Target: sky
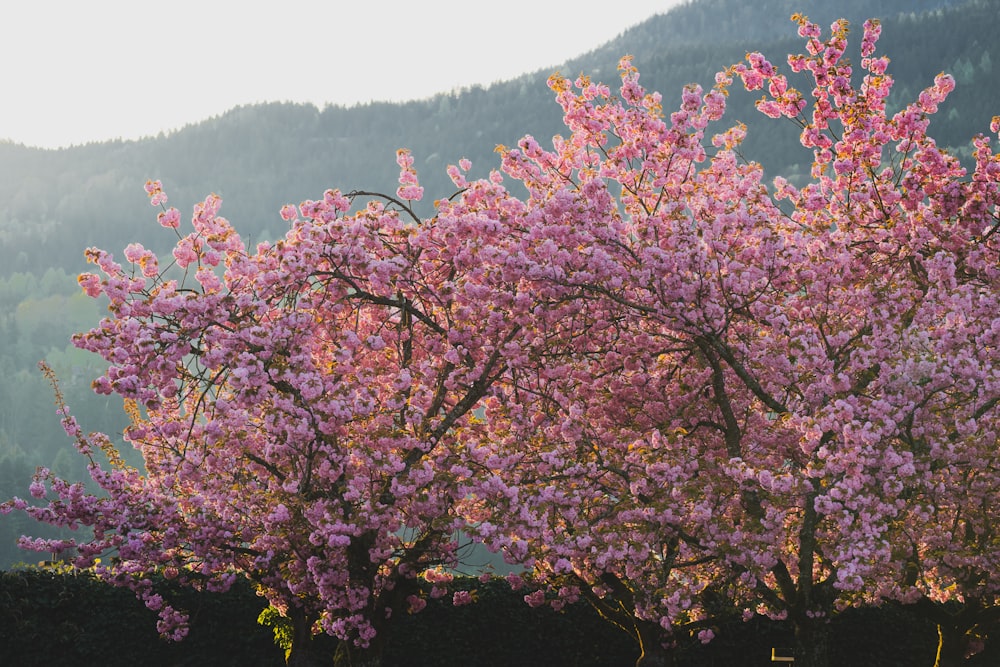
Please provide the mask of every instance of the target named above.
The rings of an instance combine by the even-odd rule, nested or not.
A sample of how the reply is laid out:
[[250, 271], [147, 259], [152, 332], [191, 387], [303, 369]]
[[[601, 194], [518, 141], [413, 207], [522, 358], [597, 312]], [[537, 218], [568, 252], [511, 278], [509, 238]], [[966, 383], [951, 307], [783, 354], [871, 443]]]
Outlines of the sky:
[[477, 84], [485, 85], [556, 66], [618, 36], [622, 31], [684, 0], [502, 0], [490, 3], [479, 0], [283, 0], [279, 1], [181, 0], [142, 2], [135, 0], [33, 0], [4, 2], [0, 10], [0, 140], [49, 148], [116, 139], [134, 139], [170, 131], [216, 116], [238, 105], [275, 101], [309, 102], [319, 106], [419, 99]]

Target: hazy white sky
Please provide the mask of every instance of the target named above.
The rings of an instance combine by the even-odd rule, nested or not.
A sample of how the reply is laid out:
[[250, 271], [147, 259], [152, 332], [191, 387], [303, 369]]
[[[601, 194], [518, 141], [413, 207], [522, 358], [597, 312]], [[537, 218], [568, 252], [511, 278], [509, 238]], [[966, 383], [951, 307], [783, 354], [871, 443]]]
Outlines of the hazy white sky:
[[10, 0], [0, 6], [0, 138], [35, 146], [54, 147], [118, 138], [131, 139], [167, 131], [217, 115], [237, 105], [269, 101], [290, 101], [349, 105], [366, 101], [418, 99], [476, 83], [485, 85], [556, 65], [606, 42], [628, 28], [679, 3], [683, 0], [498, 0], [492, 3], [479, 0], [280, 0], [173, 0], [156, 3], [136, 0]]

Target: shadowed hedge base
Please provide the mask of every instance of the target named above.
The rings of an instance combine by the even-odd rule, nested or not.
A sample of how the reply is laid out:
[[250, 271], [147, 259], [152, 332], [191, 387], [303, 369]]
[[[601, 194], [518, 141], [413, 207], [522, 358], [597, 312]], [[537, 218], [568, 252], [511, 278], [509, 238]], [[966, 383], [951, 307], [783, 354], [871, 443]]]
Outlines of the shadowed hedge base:
[[[255, 621], [267, 604], [248, 585], [238, 584], [227, 594], [200, 593], [180, 588], [163, 588], [165, 596], [192, 614], [189, 638], [176, 644], [159, 639], [155, 629], [156, 617], [127, 590], [114, 588], [86, 576], [32, 569], [0, 573], [0, 645], [4, 664], [22, 667], [71, 665], [173, 667], [217, 666], [278, 667], [284, 663], [283, 651], [274, 644], [272, 631]], [[562, 612], [527, 607], [522, 592], [513, 592], [505, 581], [459, 581], [459, 587], [476, 590], [477, 603], [454, 608], [448, 600], [432, 600], [423, 612], [400, 619], [388, 641], [384, 657], [384, 667], [508, 667], [512, 665], [548, 667], [632, 667], [638, 649], [627, 636], [599, 618], [584, 602], [569, 606]], [[907, 610], [889, 605], [881, 608], [849, 610], [832, 623], [831, 664], [876, 667], [916, 667], [933, 665], [937, 639], [934, 625]], [[783, 623], [756, 618], [746, 623], [737, 621], [718, 628], [716, 639], [704, 647], [694, 639], [678, 653], [680, 667], [770, 666], [771, 647], [791, 646], [792, 629]], [[985, 667], [997, 659], [991, 648], [967, 663], [971, 667]], [[330, 643], [330, 655], [334, 654], [333, 639], [322, 635], [316, 641]]]

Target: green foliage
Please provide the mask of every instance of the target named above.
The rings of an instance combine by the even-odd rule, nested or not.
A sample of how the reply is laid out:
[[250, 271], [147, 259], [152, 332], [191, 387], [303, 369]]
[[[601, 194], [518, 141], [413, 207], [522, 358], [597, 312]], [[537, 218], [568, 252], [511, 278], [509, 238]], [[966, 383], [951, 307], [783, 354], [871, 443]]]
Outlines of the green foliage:
[[294, 635], [294, 631], [290, 620], [281, 614], [274, 606], [269, 606], [262, 610], [257, 619], [258, 624], [272, 629], [274, 636], [274, 641], [277, 646], [284, 651], [286, 660], [291, 651]]

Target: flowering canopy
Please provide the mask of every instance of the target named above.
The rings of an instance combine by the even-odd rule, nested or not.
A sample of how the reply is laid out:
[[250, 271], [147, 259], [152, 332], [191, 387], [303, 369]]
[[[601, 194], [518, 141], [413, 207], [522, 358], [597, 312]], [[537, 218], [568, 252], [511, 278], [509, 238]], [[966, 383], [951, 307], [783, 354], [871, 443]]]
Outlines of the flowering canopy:
[[[890, 117], [885, 108], [891, 85], [886, 58], [874, 56], [880, 25], [866, 22], [862, 46], [863, 83], [854, 88], [845, 54], [847, 25], [837, 21], [828, 40], [819, 40], [819, 27], [798, 16], [808, 53], [789, 57], [790, 68], [813, 79], [812, 106], [760, 53], [718, 75], [716, 90], [686, 89], [680, 110], [663, 119], [659, 96], [642, 90], [635, 69], [623, 60], [621, 99], [588, 80], [551, 79], [572, 135], [545, 151], [530, 136], [504, 155], [504, 171], [529, 186], [529, 206], [544, 212], [522, 259], [546, 273], [551, 298], [570, 305], [562, 327], [549, 333], [532, 367], [515, 366], [516, 388], [487, 416], [499, 456], [516, 471], [503, 491], [480, 498], [495, 514], [479, 526], [482, 538], [535, 569], [536, 579], [549, 582], [554, 607], [582, 594], [646, 645], [650, 622], [664, 628], [656, 642], [680, 624], [708, 638], [709, 607], [722, 591], [745, 609], [792, 619], [800, 629], [798, 661], [820, 665], [825, 619], [849, 604], [892, 597], [910, 602], [923, 591], [950, 599], [957, 578], [981, 590], [996, 567], [989, 509], [996, 482], [997, 333], [1000, 299], [997, 239], [998, 159], [978, 137], [973, 177], [926, 135], [929, 119], [955, 83], [943, 75], [915, 101]], [[711, 136], [714, 155], [707, 155], [705, 127], [722, 116], [726, 90], [737, 76], [748, 90], [767, 89], [757, 108], [770, 116], [792, 118], [801, 128], [802, 145], [813, 151], [812, 181], [800, 189], [777, 177], [772, 198], [763, 184], [762, 168], [736, 159], [742, 125]], [[558, 338], [570, 351], [558, 358], [544, 355], [545, 344]], [[954, 551], [951, 521], [966, 527], [964, 546]], [[918, 562], [924, 575], [918, 585], [904, 576]]]
[[[46, 509], [25, 508], [39, 520], [93, 527], [93, 540], [33, 546], [59, 550], [76, 547], [75, 565], [134, 588], [162, 617], [161, 630], [176, 638], [184, 634], [183, 619], [150, 590], [148, 575], [159, 569], [183, 582], [215, 589], [228, 587], [237, 572], [250, 577], [277, 608], [365, 647], [392, 610], [421, 604], [409, 582], [423, 571], [456, 562], [454, 489], [471, 474], [459, 455], [467, 432], [481, 428], [471, 412], [504, 370], [502, 351], [519, 329], [514, 313], [528, 308], [530, 299], [501, 275], [509, 239], [496, 217], [507, 193], [486, 180], [470, 187], [458, 203], [441, 203], [437, 218], [419, 223], [401, 198], [372, 199], [349, 214], [360, 196], [328, 191], [322, 199], [281, 210], [291, 229], [283, 240], [248, 253], [232, 226], [218, 214], [221, 200], [213, 194], [195, 208], [192, 232], [178, 237], [171, 267], [136, 243], [124, 250], [131, 267], [123, 268], [108, 253], [92, 248], [87, 255], [105, 275], [85, 274], [79, 280], [89, 295], [107, 297], [111, 316], [73, 342], [104, 357], [111, 366], [94, 384], [96, 391], [124, 396], [134, 417], [125, 437], [143, 453], [145, 475], [112, 456], [108, 470], [94, 462], [90, 472], [105, 494], [94, 497], [42, 470], [31, 491], [40, 498], [49, 484], [59, 499]], [[178, 216], [157, 181], [146, 186], [163, 226], [176, 229]], [[408, 153], [400, 151], [400, 197], [420, 198]], [[86, 456], [104, 436], [85, 436], [67, 414], [65, 427]], [[117, 560], [97, 562], [98, 557], [112, 552]]]
[[[928, 120], [955, 84], [943, 74], [912, 103], [890, 116], [887, 58], [875, 55], [879, 24], [865, 23], [859, 87], [845, 58], [847, 24], [838, 21], [825, 41], [816, 25], [798, 17], [807, 53], [788, 57], [792, 75], [811, 78], [811, 102], [759, 53], [719, 74], [711, 91], [687, 87], [677, 110], [664, 117], [660, 95], [645, 91], [629, 59], [622, 60], [620, 96], [588, 79], [550, 79], [570, 134], [546, 149], [530, 136], [502, 152], [502, 173], [469, 183], [467, 162], [448, 169], [460, 195], [435, 202], [435, 216], [420, 221], [408, 205], [423, 196], [408, 152], [399, 152], [400, 185], [395, 197], [327, 190], [323, 198], [281, 210], [291, 229], [283, 240], [248, 251], [211, 196], [195, 208], [192, 233], [179, 235], [170, 266], [136, 243], [125, 249], [126, 269], [100, 249], [87, 252], [104, 274], [80, 276], [86, 293], [110, 300], [110, 317], [74, 341], [111, 363], [94, 388], [126, 398], [134, 419], [125, 436], [143, 452], [145, 475], [124, 465], [102, 435], [84, 436], [67, 412], [64, 419], [104, 493], [96, 497], [41, 470], [31, 494], [56, 496], [46, 508], [11, 502], [45, 522], [94, 527], [93, 540], [27, 543], [29, 547], [77, 550], [76, 565], [133, 588], [161, 615], [163, 632], [183, 635], [183, 620], [150, 589], [148, 575], [156, 570], [191, 584], [221, 589], [242, 573], [289, 616], [365, 647], [393, 612], [422, 606], [413, 579], [421, 574], [440, 591], [456, 558], [455, 530], [468, 530], [549, 587], [528, 594], [528, 603], [560, 606], [583, 596], [653, 653], [683, 627], [707, 641], [719, 602], [792, 620], [799, 627], [801, 664], [822, 664], [823, 620], [858, 601], [970, 598], [990, 607], [996, 599], [993, 499], [1000, 378], [994, 366], [1000, 327], [997, 221], [1000, 161], [979, 136], [971, 176], [927, 135]], [[710, 131], [723, 118], [728, 90], [738, 78], [747, 90], [765, 90], [759, 111], [795, 121], [814, 160], [810, 181], [799, 187], [780, 177], [768, 188], [760, 165], [741, 161], [742, 125]], [[146, 185], [163, 227], [179, 231], [180, 217], [156, 181]], [[504, 177], [527, 188], [523, 202], [507, 192]], [[109, 453], [109, 466], [96, 463], [95, 445]]]

